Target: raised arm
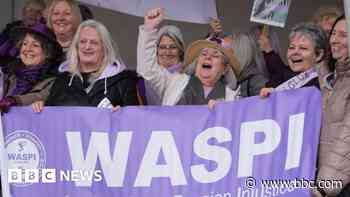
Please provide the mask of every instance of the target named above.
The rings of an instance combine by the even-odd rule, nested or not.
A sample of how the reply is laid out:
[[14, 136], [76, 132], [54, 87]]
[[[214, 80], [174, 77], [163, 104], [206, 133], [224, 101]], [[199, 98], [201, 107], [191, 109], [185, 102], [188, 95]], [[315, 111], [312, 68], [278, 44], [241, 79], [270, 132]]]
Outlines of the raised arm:
[[145, 17], [144, 24], [139, 27], [139, 31], [137, 51], [137, 72], [146, 80], [150, 83], [152, 87], [162, 99], [164, 93], [171, 75], [167, 70], [159, 65], [157, 61], [157, 50], [158, 28], [159, 24], [161, 23], [164, 17], [164, 10], [161, 8], [157, 8], [151, 10], [146, 13]]

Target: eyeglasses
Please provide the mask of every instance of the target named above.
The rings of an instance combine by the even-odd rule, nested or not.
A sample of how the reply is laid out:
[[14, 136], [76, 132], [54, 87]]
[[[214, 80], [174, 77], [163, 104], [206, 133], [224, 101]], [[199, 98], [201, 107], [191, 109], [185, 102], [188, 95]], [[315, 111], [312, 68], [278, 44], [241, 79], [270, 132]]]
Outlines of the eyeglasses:
[[158, 45], [158, 49], [161, 50], [175, 50], [179, 48], [175, 45]]

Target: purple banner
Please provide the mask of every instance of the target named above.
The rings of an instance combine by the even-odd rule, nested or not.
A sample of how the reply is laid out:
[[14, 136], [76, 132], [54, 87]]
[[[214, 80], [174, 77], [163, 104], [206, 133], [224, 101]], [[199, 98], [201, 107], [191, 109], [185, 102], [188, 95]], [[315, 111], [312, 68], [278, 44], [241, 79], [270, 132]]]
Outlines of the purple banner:
[[126, 107], [116, 112], [105, 109], [76, 107], [46, 107], [41, 114], [33, 113], [31, 108], [14, 108], [2, 118], [6, 141], [10, 190], [13, 197], [43, 196], [62, 197], [90, 197], [94, 196], [113, 197], [149, 197], [153, 196], [172, 197], [225, 197], [310, 196], [307, 182], [314, 179], [321, 114], [321, 97], [319, 91], [313, 88], [303, 88], [298, 90], [274, 93], [267, 99], [252, 97], [236, 102], [219, 103], [213, 111], [204, 106], [149, 107]]

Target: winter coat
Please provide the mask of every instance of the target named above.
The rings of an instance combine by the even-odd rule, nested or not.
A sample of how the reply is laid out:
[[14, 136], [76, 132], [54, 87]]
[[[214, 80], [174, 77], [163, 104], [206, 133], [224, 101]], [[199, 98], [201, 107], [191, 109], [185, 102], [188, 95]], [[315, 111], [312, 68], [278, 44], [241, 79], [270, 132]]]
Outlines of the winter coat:
[[99, 106], [107, 101], [110, 105], [116, 106], [139, 105], [140, 102], [138, 98], [137, 87], [138, 78], [135, 71], [118, 71], [115, 64], [106, 67], [100, 76], [95, 80], [89, 83], [87, 81], [88, 79], [83, 80], [82, 76], [72, 74], [68, 72], [59, 73], [50, 91], [50, 94], [44, 105], [51, 106]]
[[[323, 97], [323, 116], [318, 158], [318, 173], [317, 178], [319, 181], [324, 180], [342, 180], [343, 186], [347, 185], [350, 181], [350, 104], [350, 62], [344, 65], [337, 64], [335, 68], [337, 74], [329, 73], [327, 65], [322, 65], [319, 69], [319, 78], [321, 82], [321, 86]], [[342, 188], [330, 188], [324, 188], [324, 190], [328, 196], [335, 196], [340, 192]]]
[[[16, 75], [17, 71], [23, 69], [21, 68], [27, 69], [23, 64], [20, 59], [16, 59], [16, 60], [7, 65], [1, 67], [4, 72], [3, 76], [3, 97], [10, 96], [15, 99], [17, 105], [22, 106], [31, 104], [38, 101], [46, 100], [49, 94], [50, 89], [53, 84], [56, 74], [55, 70], [57, 70], [53, 64], [45, 65], [37, 65], [40, 67], [36, 68], [39, 70], [34, 79], [29, 72], [24, 74], [20, 77]], [[19, 83], [21, 83], [20, 80], [27, 81], [28, 85], [26, 85], [28, 90], [20, 91], [22, 93], [13, 93]]]
[[259, 94], [261, 89], [265, 87], [268, 80], [265, 77], [258, 69], [255, 64], [250, 64], [243, 69], [238, 79], [238, 83], [240, 87], [240, 96], [245, 97], [254, 96]]
[[[16, 95], [12, 96], [15, 100], [16, 101], [16, 105], [22, 106], [29, 105], [37, 101], [41, 101], [47, 99], [48, 96], [50, 91], [51, 86], [52, 86], [55, 79], [54, 77], [50, 77], [43, 80], [42, 80], [35, 85], [34, 85], [32, 89], [24, 94]], [[4, 88], [5, 92], [9, 92], [13, 89], [16, 84], [16, 77], [12, 74], [10, 77], [6, 79], [4, 86]], [[3, 96], [7, 96], [6, 94]]]

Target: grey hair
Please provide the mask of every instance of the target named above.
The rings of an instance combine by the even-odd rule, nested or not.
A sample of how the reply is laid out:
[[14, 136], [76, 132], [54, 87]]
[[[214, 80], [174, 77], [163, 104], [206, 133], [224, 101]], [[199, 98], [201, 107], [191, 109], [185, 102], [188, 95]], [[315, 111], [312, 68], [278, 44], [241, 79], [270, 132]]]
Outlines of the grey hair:
[[177, 26], [171, 25], [166, 25], [161, 28], [160, 29], [158, 33], [157, 46], [160, 44], [160, 41], [164, 35], [172, 39], [179, 50], [180, 52], [180, 59], [182, 63], [184, 60], [185, 47], [185, 43], [181, 31]]
[[258, 70], [266, 76], [268, 75], [268, 74], [264, 58], [263, 57], [262, 53], [258, 48], [258, 44], [256, 40], [250, 35], [248, 33], [236, 32], [234, 33], [233, 34], [233, 39], [234, 41], [232, 47], [237, 58], [239, 63], [240, 63], [242, 71], [241, 73], [243, 73], [244, 69], [253, 64], [256, 66]]
[[80, 75], [78, 48], [80, 37], [80, 33], [82, 29], [86, 27], [90, 27], [96, 30], [101, 40], [103, 49], [103, 53], [104, 53], [102, 62], [97, 73], [95, 74], [99, 75], [101, 74], [107, 65], [112, 64], [117, 61], [121, 63], [123, 62], [119, 54], [117, 46], [112, 39], [110, 33], [105, 26], [101, 23], [97, 21], [93, 20], [87, 20], [85, 21], [79, 25], [77, 32], [76, 32], [71, 45], [68, 51], [67, 56], [68, 63], [69, 67], [69, 70], [71, 73]]
[[323, 51], [323, 56], [321, 59], [325, 56], [329, 48], [329, 46], [327, 36], [323, 29], [319, 26], [313, 23], [308, 22], [310, 23], [300, 23], [293, 27], [289, 35], [289, 40], [291, 40], [294, 36], [299, 35], [305, 36], [311, 40], [314, 45], [314, 49], [317, 56]]

